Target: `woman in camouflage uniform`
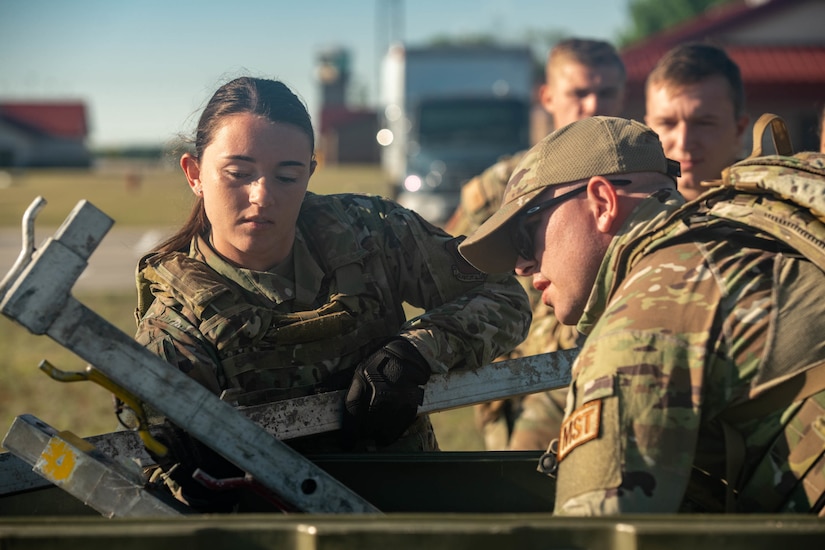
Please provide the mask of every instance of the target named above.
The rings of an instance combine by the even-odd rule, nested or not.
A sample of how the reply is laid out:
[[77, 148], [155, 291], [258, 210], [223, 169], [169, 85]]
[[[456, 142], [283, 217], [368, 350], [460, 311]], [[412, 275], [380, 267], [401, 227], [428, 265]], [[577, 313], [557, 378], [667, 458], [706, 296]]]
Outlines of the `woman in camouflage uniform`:
[[[302, 451], [337, 450], [436, 450], [438, 446], [428, 417], [415, 417], [430, 373], [485, 365], [523, 340], [531, 319], [525, 293], [512, 276], [484, 276], [457, 254], [458, 241], [392, 201], [363, 194], [316, 195], [306, 190], [315, 166], [313, 129], [305, 106], [282, 82], [243, 76], [218, 88], [200, 117], [192, 153], [183, 154], [180, 163], [196, 199], [191, 216], [180, 231], [139, 262], [138, 341], [218, 394], [228, 390], [238, 405], [249, 405], [348, 388], [344, 434], [328, 434], [290, 443]], [[426, 311], [415, 319], [405, 319], [404, 302]], [[185, 435], [175, 428], [164, 430], [167, 439]]]

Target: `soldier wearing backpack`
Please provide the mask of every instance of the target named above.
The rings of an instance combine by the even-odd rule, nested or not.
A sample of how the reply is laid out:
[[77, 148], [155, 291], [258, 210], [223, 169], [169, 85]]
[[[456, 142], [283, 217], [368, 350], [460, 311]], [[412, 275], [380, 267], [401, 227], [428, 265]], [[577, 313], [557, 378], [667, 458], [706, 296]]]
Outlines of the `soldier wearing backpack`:
[[596, 117], [571, 124], [545, 138], [526, 155], [507, 185], [502, 208], [461, 245], [460, 252], [480, 270], [532, 276], [534, 286], [563, 323], [576, 325], [587, 337], [574, 368], [561, 434], [542, 459], [542, 467], [557, 471], [556, 513], [574, 515], [693, 512], [805, 512], [821, 510], [825, 484], [825, 261], [825, 209], [825, 156], [813, 153], [790, 158], [781, 120], [760, 121], [755, 128], [776, 127], [778, 149], [784, 156], [749, 158], [726, 170], [719, 187], [686, 204], [676, 189], [678, 165], [666, 158], [657, 135], [641, 123], [620, 118]]

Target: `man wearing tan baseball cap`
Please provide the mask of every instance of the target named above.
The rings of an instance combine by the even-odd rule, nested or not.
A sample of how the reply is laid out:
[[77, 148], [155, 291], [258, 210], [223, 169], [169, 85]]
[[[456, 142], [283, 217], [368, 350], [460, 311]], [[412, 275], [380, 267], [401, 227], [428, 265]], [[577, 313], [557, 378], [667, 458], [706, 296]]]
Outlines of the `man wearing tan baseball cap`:
[[[514, 271], [519, 275], [532, 277], [532, 284], [562, 323], [576, 326], [587, 337], [606, 307], [616, 276], [611, 257], [631, 238], [655, 227], [686, 202], [676, 189], [679, 164], [666, 158], [657, 134], [639, 122], [621, 118], [596, 116], [560, 128], [535, 145], [517, 166], [507, 186], [501, 208], [462, 243], [459, 250], [469, 262], [484, 272], [495, 273]], [[591, 514], [606, 500], [611, 500], [622, 481], [617, 455], [623, 435], [603, 427], [619, 423], [613, 403], [597, 411], [577, 383], [576, 375], [591, 342], [588, 337], [579, 356], [566, 412], [559, 440], [566, 455], [560, 455], [556, 501], [556, 513]], [[602, 366], [609, 369], [615, 365], [602, 360]], [[584, 493], [585, 505], [577, 499]]]
[[[553, 206], [582, 193], [588, 186], [586, 181], [595, 176], [611, 177], [636, 173], [657, 173], [668, 177], [658, 179], [668, 185], [678, 174], [678, 164], [666, 158], [657, 134], [639, 122], [615, 117], [597, 116], [572, 123], [550, 134], [532, 148], [514, 171], [505, 191], [501, 208], [464, 241], [460, 248], [462, 255], [480, 270], [490, 273], [499, 273], [513, 271], [521, 247], [530, 244], [523, 241], [523, 230]], [[579, 184], [568, 194], [559, 191], [573, 186]], [[532, 259], [535, 250], [528, 250], [524, 252]], [[623, 185], [626, 178], [618, 181]]]
[[[750, 218], [773, 216], [778, 225], [806, 215], [782, 200], [728, 187], [713, 189], [687, 204], [675, 188], [679, 165], [667, 159], [656, 134], [643, 124], [619, 118], [595, 117], [572, 123], [548, 136], [529, 152], [509, 180], [501, 209], [460, 245], [460, 252], [483, 272], [506, 272], [532, 277], [532, 284], [562, 323], [573, 324], [586, 337], [575, 362], [560, 433], [540, 460], [540, 469], [556, 477], [555, 513], [570, 515], [696, 512], [820, 512], [824, 498], [808, 476], [821, 478], [821, 469], [798, 470], [795, 466], [821, 454], [821, 415], [825, 407], [825, 390], [800, 400], [794, 390], [781, 398], [757, 393], [825, 361], [823, 300], [825, 272], [770, 231], [747, 225]], [[809, 443], [800, 434], [815, 434]]]

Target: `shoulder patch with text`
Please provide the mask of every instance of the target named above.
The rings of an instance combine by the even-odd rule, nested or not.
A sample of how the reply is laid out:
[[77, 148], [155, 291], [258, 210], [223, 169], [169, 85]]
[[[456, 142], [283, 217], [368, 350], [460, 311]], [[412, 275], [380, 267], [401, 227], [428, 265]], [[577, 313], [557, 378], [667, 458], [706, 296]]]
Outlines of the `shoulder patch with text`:
[[602, 400], [598, 399], [587, 403], [573, 411], [569, 417], [562, 424], [559, 440], [557, 459], [559, 462], [576, 447], [582, 444], [598, 437], [601, 419]]
[[486, 275], [473, 266], [462, 256], [458, 250], [458, 246], [466, 239], [466, 236], [459, 236], [450, 240], [445, 243], [445, 248], [452, 258], [452, 264], [451, 268], [453, 276], [458, 280], [464, 282], [480, 282], [486, 280]]

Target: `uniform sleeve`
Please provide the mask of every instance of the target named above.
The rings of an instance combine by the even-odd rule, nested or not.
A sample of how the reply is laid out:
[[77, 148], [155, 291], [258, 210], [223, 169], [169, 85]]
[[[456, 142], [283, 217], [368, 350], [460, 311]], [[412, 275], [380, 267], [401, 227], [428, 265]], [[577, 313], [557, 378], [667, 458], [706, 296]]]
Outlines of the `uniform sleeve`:
[[721, 292], [712, 272], [689, 246], [684, 248], [653, 255], [639, 263], [618, 290], [586, 341], [576, 364], [559, 443], [556, 514], [591, 515], [626, 513], [676, 513], [685, 494], [696, 452], [703, 401], [703, 387], [711, 346], [708, 340], [713, 328]]
[[455, 367], [475, 368], [493, 361], [497, 357], [510, 351], [525, 338], [531, 321], [531, 314], [528, 300], [524, 290], [514, 277], [509, 275], [485, 275], [470, 265], [458, 252], [459, 240], [434, 227], [409, 210], [398, 208], [389, 213], [388, 220], [397, 249], [389, 256], [395, 265], [391, 266], [402, 300], [426, 312], [402, 325], [401, 335], [413, 342], [435, 370], [444, 372]]
[[559, 441], [559, 466], [555, 513], [569, 515], [595, 515], [625, 513], [677, 512], [687, 486], [698, 434], [700, 419], [684, 343], [675, 338], [649, 333], [616, 333], [585, 345], [576, 367], [578, 374], [568, 397], [569, 412], [564, 420]]

